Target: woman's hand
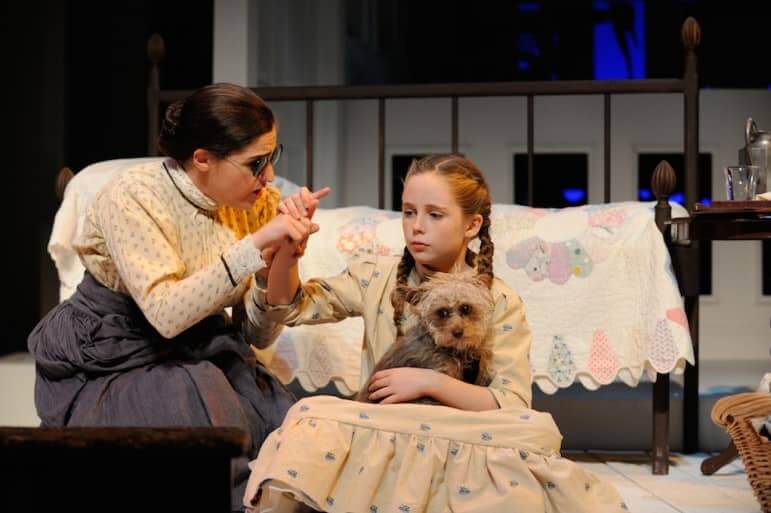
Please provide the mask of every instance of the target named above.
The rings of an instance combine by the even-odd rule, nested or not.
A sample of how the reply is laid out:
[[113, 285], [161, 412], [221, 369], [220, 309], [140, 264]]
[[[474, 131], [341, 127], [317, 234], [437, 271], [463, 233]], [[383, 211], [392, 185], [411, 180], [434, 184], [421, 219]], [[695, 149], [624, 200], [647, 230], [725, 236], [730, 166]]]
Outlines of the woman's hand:
[[[278, 209], [279, 213], [290, 216], [297, 220], [305, 218], [312, 219], [319, 201], [331, 192], [331, 187], [326, 187], [316, 192], [312, 192], [306, 187], [302, 187], [297, 193], [286, 198], [279, 204]], [[291, 252], [291, 256], [298, 258], [303, 255], [307, 246], [307, 237], [302, 240], [291, 244], [294, 248]], [[288, 251], [279, 251], [283, 255]]]
[[436, 391], [441, 385], [441, 380], [444, 375], [436, 371], [429, 369], [403, 367], [378, 371], [371, 377], [369, 388], [369, 400], [383, 404], [401, 403], [414, 400], [425, 396], [434, 397]]
[[[302, 243], [309, 235], [318, 231], [319, 226], [311, 222], [309, 218], [305, 217], [298, 220], [288, 215], [279, 215], [255, 232], [251, 234], [252, 240], [256, 248], [262, 251], [272, 247], [280, 245], [285, 242], [289, 242], [295, 245]], [[272, 257], [268, 252], [267, 256]]]
[[278, 209], [280, 213], [289, 215], [298, 220], [304, 217], [312, 219], [313, 215], [320, 200], [331, 192], [331, 187], [326, 187], [312, 193], [307, 187], [303, 187], [296, 193], [286, 198], [279, 204]]

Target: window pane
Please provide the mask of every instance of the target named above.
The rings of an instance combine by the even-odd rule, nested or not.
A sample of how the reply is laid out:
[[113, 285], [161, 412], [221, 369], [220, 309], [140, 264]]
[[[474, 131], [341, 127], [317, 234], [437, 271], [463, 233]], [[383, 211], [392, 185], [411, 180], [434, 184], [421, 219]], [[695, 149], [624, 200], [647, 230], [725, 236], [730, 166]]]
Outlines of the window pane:
[[[534, 197], [533, 206], [543, 208], [561, 208], [586, 204], [588, 200], [588, 155], [584, 153], [556, 153], [552, 154], [536, 153], [534, 157]], [[514, 203], [521, 205], [528, 205], [528, 155], [524, 153], [516, 153], [514, 157]]]
[[392, 205], [391, 209], [395, 211], [401, 211], [402, 205], [402, 195], [404, 179], [413, 160], [417, 160], [425, 156], [421, 154], [415, 154], [411, 155], [392, 155]]

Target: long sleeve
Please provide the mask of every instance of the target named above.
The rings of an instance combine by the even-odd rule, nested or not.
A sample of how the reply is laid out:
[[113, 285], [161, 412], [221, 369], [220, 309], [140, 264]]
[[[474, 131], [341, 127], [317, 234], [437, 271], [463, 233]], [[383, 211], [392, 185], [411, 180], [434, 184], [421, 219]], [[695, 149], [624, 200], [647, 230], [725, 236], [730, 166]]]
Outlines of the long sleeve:
[[518, 295], [508, 289], [498, 299], [495, 309], [495, 337], [493, 345], [492, 381], [489, 387], [500, 407], [513, 406], [523, 406], [530, 407], [532, 399], [532, 380], [529, 361], [529, 355], [532, 339], [531, 331], [527, 322], [525, 306]]
[[[233, 297], [234, 289], [241, 287], [250, 275], [264, 266], [259, 253], [248, 237], [231, 244], [216, 258], [190, 273], [181, 254], [182, 244], [191, 242], [179, 239], [192, 237], [178, 228], [179, 214], [172, 209], [160, 194], [141, 183], [131, 183], [126, 187], [113, 187], [98, 205], [95, 213], [108, 252], [122, 283], [152, 325], [166, 338], [171, 338], [208, 316], [221, 310]], [[221, 228], [212, 217], [197, 210], [192, 219], [185, 219], [185, 223], [198, 223], [201, 236], [196, 247], [201, 262], [206, 260], [208, 236], [211, 245], [216, 242], [216, 230]]]
[[362, 316], [365, 308], [365, 292], [375, 270], [375, 263], [366, 259], [351, 264], [339, 275], [323, 279], [319, 278], [311, 279], [302, 284], [291, 304], [285, 305], [268, 305], [266, 298], [266, 287], [264, 281], [258, 280], [252, 291], [252, 301], [250, 306], [247, 302], [247, 313], [255, 324], [269, 326], [270, 321], [290, 326], [305, 324], [318, 324], [338, 321], [349, 317]]
[[250, 290], [244, 296], [243, 304], [246, 317], [244, 327], [244, 333], [247, 341], [258, 349], [265, 349], [274, 343], [280, 335], [284, 327], [284, 324], [264, 315], [265, 309], [261, 307], [255, 302], [255, 298], [259, 296], [264, 298], [265, 291], [267, 287], [266, 278], [259, 273], [256, 273], [252, 281]]

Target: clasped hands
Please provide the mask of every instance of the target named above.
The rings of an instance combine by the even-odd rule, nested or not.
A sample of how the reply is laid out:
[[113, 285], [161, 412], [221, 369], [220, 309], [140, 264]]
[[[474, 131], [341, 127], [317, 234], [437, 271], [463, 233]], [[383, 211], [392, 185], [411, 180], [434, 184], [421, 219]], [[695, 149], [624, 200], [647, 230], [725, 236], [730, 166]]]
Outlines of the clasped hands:
[[287, 234], [280, 242], [266, 246], [261, 252], [262, 258], [267, 268], [271, 266], [274, 256], [280, 252], [285, 252], [297, 258], [302, 256], [306, 248], [308, 239], [311, 235], [319, 230], [318, 224], [311, 222], [319, 201], [331, 192], [331, 187], [325, 187], [312, 193], [307, 187], [302, 187], [298, 192], [283, 199], [278, 206], [278, 215], [276, 221], [284, 225]]

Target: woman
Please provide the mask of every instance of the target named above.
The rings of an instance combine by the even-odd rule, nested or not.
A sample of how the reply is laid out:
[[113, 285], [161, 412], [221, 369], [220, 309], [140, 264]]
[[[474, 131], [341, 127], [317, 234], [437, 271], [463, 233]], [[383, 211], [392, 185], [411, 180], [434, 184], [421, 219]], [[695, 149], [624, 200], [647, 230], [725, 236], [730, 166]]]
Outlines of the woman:
[[[35, 403], [43, 426], [238, 426], [250, 434], [249, 457], [254, 457], [266, 435], [279, 425], [295, 398], [272, 376], [256, 362], [250, 343], [261, 347], [273, 341], [278, 331], [274, 326], [255, 326], [254, 274], [266, 269], [261, 253], [269, 254], [283, 240], [302, 241], [318, 229], [306, 218], [278, 215], [254, 233], [239, 239], [216, 213], [220, 207], [250, 208], [271, 182], [282, 148], [277, 142], [276, 120], [270, 108], [249, 89], [229, 84], [216, 84], [202, 88], [167, 109], [158, 144], [168, 160], [129, 168], [99, 193], [88, 211], [83, 237], [76, 247], [87, 271], [75, 294], [52, 310], [31, 333], [27, 344], [36, 361]], [[233, 505], [239, 505], [248, 471], [245, 457], [236, 470]], [[230, 305], [243, 321], [233, 323], [223, 310]], [[317, 199], [329, 192], [325, 190], [315, 194]]]

